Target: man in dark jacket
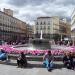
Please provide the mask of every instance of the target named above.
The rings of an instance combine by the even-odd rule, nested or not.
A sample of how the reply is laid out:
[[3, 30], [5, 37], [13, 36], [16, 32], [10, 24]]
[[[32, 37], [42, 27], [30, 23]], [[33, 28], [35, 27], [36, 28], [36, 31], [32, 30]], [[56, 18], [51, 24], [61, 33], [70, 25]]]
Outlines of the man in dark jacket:
[[25, 54], [22, 52], [20, 56], [18, 57], [17, 61], [17, 65], [23, 67], [27, 67], [27, 60]]
[[63, 62], [65, 67], [70, 68], [71, 64], [70, 63], [69, 57], [69, 53], [65, 53], [63, 58]]
[[74, 63], [72, 53], [71, 52], [69, 53], [65, 53], [63, 59], [64, 66], [68, 68], [69, 69], [74, 69]]

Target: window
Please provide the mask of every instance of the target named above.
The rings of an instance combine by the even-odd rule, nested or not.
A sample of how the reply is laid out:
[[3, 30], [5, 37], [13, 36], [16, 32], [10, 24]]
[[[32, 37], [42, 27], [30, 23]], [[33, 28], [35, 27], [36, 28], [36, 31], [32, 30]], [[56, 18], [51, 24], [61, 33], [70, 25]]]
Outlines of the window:
[[40, 28], [42, 31], [42, 26]]
[[42, 25], [42, 22], [39, 24]]
[[60, 32], [64, 32], [62, 33], [66, 32], [66, 28], [62, 26], [60, 28]]
[[38, 27], [35, 29], [38, 30]]
[[44, 21], [44, 26], [46, 24]]
[[50, 30], [50, 26], [48, 26], [48, 30]]
[[38, 34], [38, 31], [36, 31], [36, 34]]
[[45, 25], [44, 28], [45, 29], [46, 29]]
[[50, 21], [48, 21], [48, 25], [50, 25]]
[[38, 25], [38, 22], [36, 22], [36, 25]]
[[0, 15], [0, 19], [2, 19], [2, 15]]

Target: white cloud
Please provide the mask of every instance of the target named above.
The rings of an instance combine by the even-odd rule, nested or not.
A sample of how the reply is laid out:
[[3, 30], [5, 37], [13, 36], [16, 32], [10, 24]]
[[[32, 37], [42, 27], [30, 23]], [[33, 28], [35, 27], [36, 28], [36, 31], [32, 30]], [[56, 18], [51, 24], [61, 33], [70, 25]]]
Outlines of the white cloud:
[[[30, 0], [32, 1], [28, 0], [28, 3], [27, 0], [2, 0], [3, 1], [0, 0], [0, 7], [1, 9], [6, 8], [12, 9], [14, 12], [14, 16], [24, 21], [27, 21], [28, 24], [28, 22], [32, 24], [34, 21], [34, 19], [35, 21], [37, 17], [42, 16], [58, 16], [56, 15], [61, 16], [70, 17], [73, 9], [75, 7], [74, 3], [75, 1], [74, 0], [70, 1], [72, 0], [37, 0], [39, 1]], [[25, 2], [27, 2], [27, 4], [23, 2], [27, 1]]]

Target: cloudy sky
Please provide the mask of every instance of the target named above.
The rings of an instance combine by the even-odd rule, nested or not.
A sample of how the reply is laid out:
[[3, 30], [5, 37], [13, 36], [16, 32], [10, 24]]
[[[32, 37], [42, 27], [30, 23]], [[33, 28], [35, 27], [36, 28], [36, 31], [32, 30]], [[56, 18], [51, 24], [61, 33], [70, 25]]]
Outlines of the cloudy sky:
[[13, 10], [14, 12], [14, 16], [20, 19], [21, 20], [28, 22], [26, 23], [34, 24], [34, 22], [38, 16], [54, 16], [67, 17], [69, 20], [71, 16], [71, 14], [75, 6], [75, 0], [0, 0], [0, 9], [2, 10], [4, 8], [8, 8]]

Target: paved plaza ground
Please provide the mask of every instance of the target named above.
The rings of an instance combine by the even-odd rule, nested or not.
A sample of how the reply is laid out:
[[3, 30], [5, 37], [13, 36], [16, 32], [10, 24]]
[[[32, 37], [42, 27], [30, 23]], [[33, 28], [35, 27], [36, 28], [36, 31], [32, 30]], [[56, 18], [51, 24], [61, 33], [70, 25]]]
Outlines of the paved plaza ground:
[[[11, 64], [8, 65], [8, 64], [0, 64], [0, 75], [75, 75], [75, 71], [64, 68], [56, 68], [54, 70], [52, 70], [52, 72], [48, 72], [47, 69], [43, 67], [42, 66], [41, 64], [42, 64], [42, 62], [36, 62], [36, 61], [34, 62], [34, 61], [28, 62], [31, 63], [31, 66], [27, 68], [19, 68], [15, 65], [15, 63]], [[58, 64], [63, 64], [61, 62], [54, 62]], [[38, 64], [40, 64], [38, 65]], [[39, 66], [40, 65], [40, 66]]]

